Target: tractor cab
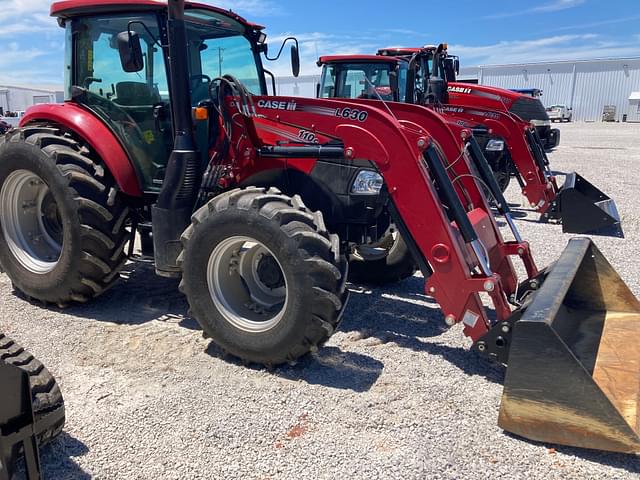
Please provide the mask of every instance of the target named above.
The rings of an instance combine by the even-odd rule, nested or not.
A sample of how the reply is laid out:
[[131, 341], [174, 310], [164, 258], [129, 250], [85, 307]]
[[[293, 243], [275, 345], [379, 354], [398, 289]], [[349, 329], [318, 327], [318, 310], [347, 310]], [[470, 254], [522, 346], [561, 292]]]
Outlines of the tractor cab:
[[412, 103], [425, 104], [444, 104], [449, 103], [448, 84], [454, 81], [459, 70], [459, 61], [457, 57], [447, 55], [447, 44], [441, 44], [437, 46], [428, 45], [421, 48], [388, 48], [378, 50], [378, 56], [387, 57], [393, 56], [404, 59], [409, 62], [409, 74], [407, 90], [408, 97]]
[[[66, 55], [67, 71], [65, 90], [67, 99], [91, 111], [110, 128], [133, 161], [144, 192], [157, 193], [162, 186], [167, 162], [173, 148], [173, 132], [168, 65], [169, 58], [167, 17], [159, 7], [152, 8], [152, 1], [133, 1], [127, 5], [106, 2], [100, 9], [93, 7], [91, 12], [73, 6], [73, 2], [58, 3], [56, 14], [66, 29], [68, 38]], [[270, 75], [262, 66], [262, 56], [267, 54], [266, 36], [259, 25], [253, 24], [234, 14], [211, 7], [201, 8], [187, 4], [185, 19], [188, 54], [187, 62], [190, 101], [193, 108], [211, 98], [210, 87], [213, 79], [228, 75], [238, 79], [252, 94], [263, 95], [267, 93], [265, 74]], [[199, 150], [205, 157], [209, 154], [208, 131], [199, 131], [197, 136]]]
[[321, 57], [318, 62], [319, 66], [327, 65], [323, 70], [318, 93], [319, 98], [374, 99], [392, 101], [403, 101], [405, 96], [408, 62], [401, 59], [391, 58], [385, 58], [369, 55], [362, 55], [358, 56], [333, 56]]

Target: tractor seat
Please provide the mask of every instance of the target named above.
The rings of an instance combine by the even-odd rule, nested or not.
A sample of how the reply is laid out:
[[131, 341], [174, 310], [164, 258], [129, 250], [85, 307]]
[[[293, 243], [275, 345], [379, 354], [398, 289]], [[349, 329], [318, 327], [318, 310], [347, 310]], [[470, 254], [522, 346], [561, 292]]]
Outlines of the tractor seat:
[[146, 83], [126, 81], [117, 83], [115, 87], [116, 91], [116, 98], [114, 98], [114, 103], [126, 107], [130, 107], [151, 106], [159, 103], [161, 99], [158, 93], [151, 88]]

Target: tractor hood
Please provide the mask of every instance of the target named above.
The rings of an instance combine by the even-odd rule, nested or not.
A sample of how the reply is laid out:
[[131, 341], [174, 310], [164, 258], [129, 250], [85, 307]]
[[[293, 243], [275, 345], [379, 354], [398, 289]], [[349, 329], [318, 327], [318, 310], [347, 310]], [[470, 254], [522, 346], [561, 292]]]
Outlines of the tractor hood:
[[550, 122], [547, 113], [541, 101], [538, 99], [509, 90], [494, 87], [457, 82], [451, 82], [447, 85], [451, 104], [455, 104], [479, 107], [487, 109], [508, 112], [518, 116], [523, 120], [527, 122], [532, 122], [538, 125], [542, 122]]

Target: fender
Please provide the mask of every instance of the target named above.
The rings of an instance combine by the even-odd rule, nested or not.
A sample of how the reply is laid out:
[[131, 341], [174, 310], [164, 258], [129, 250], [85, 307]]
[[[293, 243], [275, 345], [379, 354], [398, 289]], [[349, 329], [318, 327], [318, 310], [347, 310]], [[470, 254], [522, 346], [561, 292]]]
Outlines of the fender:
[[130, 196], [141, 197], [142, 193], [135, 170], [126, 152], [115, 136], [105, 124], [88, 111], [72, 103], [48, 104], [37, 105], [29, 108], [20, 123], [21, 128], [31, 123], [46, 121], [56, 123], [74, 132], [92, 147], [104, 162], [106, 166], [111, 173], [122, 192]]

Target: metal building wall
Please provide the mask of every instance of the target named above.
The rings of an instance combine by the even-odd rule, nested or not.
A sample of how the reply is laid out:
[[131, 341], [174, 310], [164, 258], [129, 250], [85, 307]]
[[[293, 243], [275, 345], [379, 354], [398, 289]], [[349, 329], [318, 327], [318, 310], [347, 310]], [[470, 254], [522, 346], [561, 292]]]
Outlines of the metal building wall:
[[620, 59], [567, 62], [554, 62], [539, 64], [526, 64], [495, 66], [480, 66], [479, 83], [504, 88], [538, 88], [544, 91], [542, 101], [546, 106], [558, 103], [573, 106], [574, 121], [601, 121], [604, 105], [616, 105], [616, 120], [621, 121], [624, 114], [629, 115], [631, 109], [628, 98], [631, 92], [640, 90], [640, 58]]
[[[281, 96], [288, 96], [312, 98], [316, 97], [316, 86], [320, 80], [320, 77], [315, 75], [302, 75], [297, 78], [293, 77], [277, 77], [276, 82], [277, 94]], [[268, 90], [271, 92], [270, 82], [267, 78]]]
[[24, 111], [29, 107], [39, 103], [59, 103], [62, 99], [59, 92], [39, 89], [35, 89], [12, 86], [0, 86], [0, 106], [4, 112], [11, 111]]

